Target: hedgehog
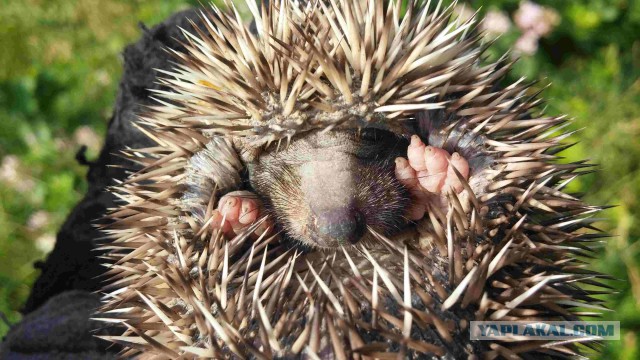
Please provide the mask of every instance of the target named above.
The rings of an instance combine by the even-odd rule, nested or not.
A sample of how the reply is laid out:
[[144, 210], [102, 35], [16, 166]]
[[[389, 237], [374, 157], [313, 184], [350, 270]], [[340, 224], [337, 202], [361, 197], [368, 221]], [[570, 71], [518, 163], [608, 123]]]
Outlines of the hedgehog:
[[469, 334], [470, 320], [574, 320], [599, 314], [606, 306], [598, 296], [609, 292], [602, 275], [589, 269], [586, 260], [603, 234], [592, 225], [601, 207], [588, 205], [564, 188], [592, 166], [585, 161], [563, 164], [558, 153], [567, 148], [568, 118], [542, 114], [540, 98], [523, 79], [510, 84], [504, 79], [514, 63], [508, 55], [489, 63], [483, 55], [488, 46], [477, 28], [477, 15], [463, 21], [452, 16], [453, 5], [427, 1], [340, 0], [303, 2], [291, 0], [258, 4], [247, 0], [253, 25], [242, 19], [232, 2], [225, 11], [213, 5], [203, 8], [190, 29], [183, 29], [185, 52], [167, 49], [176, 59], [174, 68], [157, 70], [165, 90], [155, 90], [156, 104], [139, 116], [138, 128], [157, 144], [150, 148], [128, 150], [123, 154], [143, 167], [111, 190], [122, 200], [103, 226], [109, 281], [103, 286], [103, 306], [94, 317], [123, 327], [120, 335], [103, 337], [124, 347], [120, 355], [156, 358], [257, 358], [369, 359], [378, 358], [568, 358], [600, 346], [592, 337], [560, 342], [520, 340], [471, 341]]

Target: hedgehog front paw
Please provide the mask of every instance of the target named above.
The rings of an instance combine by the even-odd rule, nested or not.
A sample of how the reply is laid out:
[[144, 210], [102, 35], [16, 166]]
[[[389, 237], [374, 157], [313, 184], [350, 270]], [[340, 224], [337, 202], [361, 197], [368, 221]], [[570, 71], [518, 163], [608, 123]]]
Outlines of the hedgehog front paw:
[[431, 200], [430, 194], [440, 194], [446, 191], [452, 191], [459, 194], [464, 188], [454, 171], [454, 167], [466, 181], [469, 175], [469, 166], [468, 161], [457, 153], [449, 154], [446, 150], [425, 145], [417, 135], [413, 135], [407, 153], [407, 159], [400, 157], [396, 159], [396, 176], [402, 184], [410, 190], [413, 198], [413, 202], [408, 212], [408, 217], [412, 220], [420, 220], [424, 215], [428, 204]]
[[[226, 194], [219, 200], [217, 209], [213, 211], [212, 227], [222, 230], [225, 235], [232, 236], [241, 232], [257, 220], [260, 216], [262, 212], [261, 203], [256, 195], [248, 191], [235, 191]], [[259, 235], [268, 230], [270, 224], [266, 220], [258, 228], [255, 233]]]

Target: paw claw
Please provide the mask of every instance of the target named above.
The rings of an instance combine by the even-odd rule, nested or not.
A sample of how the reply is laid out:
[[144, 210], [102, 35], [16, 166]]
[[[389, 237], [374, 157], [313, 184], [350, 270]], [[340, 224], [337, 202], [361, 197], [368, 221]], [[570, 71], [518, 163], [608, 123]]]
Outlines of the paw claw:
[[257, 201], [253, 199], [243, 199], [239, 219], [240, 224], [248, 225], [254, 222], [256, 219], [259, 211]]
[[408, 161], [411, 167], [416, 171], [421, 171], [426, 170], [425, 159], [425, 148], [426, 146], [420, 139], [417, 135], [413, 135], [411, 139], [411, 143], [409, 146], [407, 153]]
[[412, 193], [413, 203], [408, 210], [407, 215], [409, 219], [416, 220], [423, 217], [429, 201], [429, 196], [425, 196], [425, 193], [438, 194], [448, 191], [459, 193], [465, 188], [454, 171], [454, 168], [459, 172], [463, 179], [467, 180], [469, 176], [469, 165], [466, 159], [456, 152], [450, 155], [445, 149], [425, 145], [417, 135], [413, 135], [407, 151], [407, 158], [396, 158], [396, 178]]
[[221, 213], [228, 221], [233, 222], [238, 219], [239, 213], [239, 206], [240, 200], [233, 196], [224, 196], [220, 201], [221, 206], [219, 206], [219, 210]]
[[437, 148], [430, 146], [426, 146], [425, 151], [424, 160], [427, 171], [431, 174], [439, 174], [447, 171], [449, 164], [448, 160], [449, 156], [447, 152], [443, 149]]
[[[463, 178], [467, 179], [469, 175], [469, 165], [466, 159], [464, 159], [461, 155], [456, 152], [454, 152], [451, 157], [450, 161], [452, 166], [461, 174]], [[454, 174], [452, 170], [453, 175], [455, 175], [455, 172]]]
[[255, 221], [260, 216], [261, 210], [261, 204], [255, 195], [246, 191], [235, 191], [224, 195], [219, 201], [217, 209], [213, 211], [212, 227], [220, 229], [224, 234], [232, 236], [239, 233]]
[[418, 180], [415, 169], [412, 167], [407, 159], [401, 157], [397, 157], [395, 161], [396, 167], [395, 169], [396, 177], [402, 184], [410, 190], [415, 189], [418, 185]]

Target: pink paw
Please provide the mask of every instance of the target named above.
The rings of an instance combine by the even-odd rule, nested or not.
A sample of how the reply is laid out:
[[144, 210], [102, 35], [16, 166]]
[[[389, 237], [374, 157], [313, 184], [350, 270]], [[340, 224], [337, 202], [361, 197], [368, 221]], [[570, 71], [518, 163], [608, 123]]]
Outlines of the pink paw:
[[418, 220], [423, 217], [429, 200], [428, 194], [439, 194], [445, 191], [452, 191], [459, 194], [464, 188], [454, 171], [454, 167], [466, 181], [469, 175], [469, 166], [467, 161], [457, 153], [449, 154], [446, 150], [425, 145], [417, 135], [413, 135], [407, 153], [407, 159], [401, 157], [396, 159], [396, 176], [404, 186], [410, 190], [413, 196], [413, 203], [408, 212], [410, 220]]
[[[213, 211], [212, 227], [221, 229], [224, 234], [230, 236], [236, 235], [261, 217], [261, 204], [256, 195], [247, 191], [235, 191], [226, 194], [219, 200], [217, 209]], [[271, 224], [267, 221], [262, 223], [255, 233], [259, 235], [268, 230]]]

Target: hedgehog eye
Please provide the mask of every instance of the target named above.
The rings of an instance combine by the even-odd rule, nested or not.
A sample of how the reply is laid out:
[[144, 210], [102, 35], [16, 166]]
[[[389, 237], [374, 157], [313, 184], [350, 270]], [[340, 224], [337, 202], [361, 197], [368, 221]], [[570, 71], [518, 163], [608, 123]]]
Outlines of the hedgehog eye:
[[377, 143], [390, 141], [395, 139], [396, 135], [392, 132], [376, 128], [364, 128], [359, 132], [358, 139], [364, 142]]
[[[356, 140], [360, 142], [356, 156], [358, 159], [365, 160], [385, 159], [396, 152], [397, 148], [402, 148], [402, 146], [397, 146], [402, 143], [402, 138], [394, 133], [389, 131], [377, 128], [364, 128], [356, 134]], [[401, 156], [401, 154], [396, 155]]]

